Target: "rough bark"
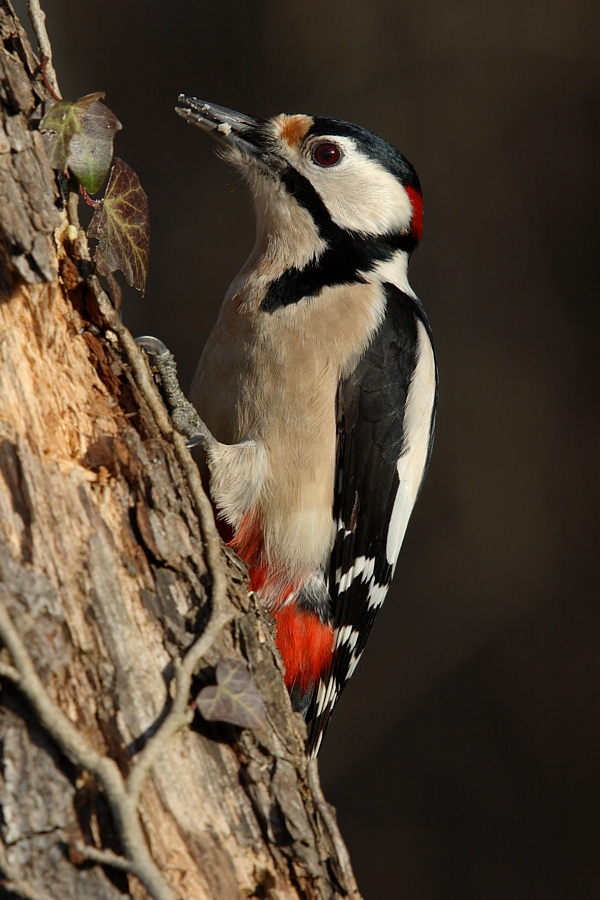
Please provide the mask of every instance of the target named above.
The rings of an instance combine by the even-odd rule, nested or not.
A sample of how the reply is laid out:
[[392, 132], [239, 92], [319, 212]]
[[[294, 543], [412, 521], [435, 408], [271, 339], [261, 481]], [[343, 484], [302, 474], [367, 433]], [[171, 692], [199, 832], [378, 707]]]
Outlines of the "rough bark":
[[[35, 59], [8, 2], [0, 3], [0, 645], [0, 832], [0, 895], [40, 898], [139, 898], [358, 897], [344, 847], [303, 751], [304, 725], [291, 711], [269, 623], [247, 594], [244, 570], [219, 543], [198, 474], [181, 438], [174, 434], [145, 362], [90, 269], [84, 236], [68, 241], [67, 218], [31, 115], [46, 95]], [[225, 655], [245, 658], [267, 706], [268, 726], [261, 733], [195, 719], [188, 725], [189, 679], [194, 668], [194, 686], [212, 681], [215, 663]]]

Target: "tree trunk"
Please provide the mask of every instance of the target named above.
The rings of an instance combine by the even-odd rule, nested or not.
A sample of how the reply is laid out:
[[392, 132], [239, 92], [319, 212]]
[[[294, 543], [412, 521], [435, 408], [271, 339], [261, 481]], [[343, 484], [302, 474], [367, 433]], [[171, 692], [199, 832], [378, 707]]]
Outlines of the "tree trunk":
[[[222, 547], [194, 464], [180, 436], [175, 434], [143, 357], [92, 272], [84, 234], [69, 227], [32, 113], [46, 94], [35, 58], [8, 2], [0, 2], [0, 630], [2, 691], [0, 713], [1, 896], [40, 898], [208, 898], [359, 897], [332, 813], [320, 794], [316, 769], [305, 760], [303, 723], [291, 710], [269, 621], [247, 595], [245, 573], [237, 560]], [[245, 659], [267, 707], [267, 725], [256, 731], [189, 717], [190, 686], [214, 682], [214, 667], [224, 656]]]

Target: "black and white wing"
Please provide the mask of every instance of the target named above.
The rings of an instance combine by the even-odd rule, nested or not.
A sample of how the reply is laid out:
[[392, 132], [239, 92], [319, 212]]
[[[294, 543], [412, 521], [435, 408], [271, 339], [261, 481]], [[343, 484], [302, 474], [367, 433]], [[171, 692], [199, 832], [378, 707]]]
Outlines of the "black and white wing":
[[433, 438], [437, 397], [437, 371], [429, 326], [419, 301], [389, 283], [385, 288], [387, 300], [386, 317], [354, 372], [339, 387], [337, 417], [337, 478], [334, 501], [334, 517], [337, 529], [327, 581], [332, 603], [334, 631], [334, 653], [332, 667], [319, 684], [308, 713], [309, 750], [315, 756], [336, 701], [362, 655], [372, 624], [387, 594], [409, 518], [429, 460]]

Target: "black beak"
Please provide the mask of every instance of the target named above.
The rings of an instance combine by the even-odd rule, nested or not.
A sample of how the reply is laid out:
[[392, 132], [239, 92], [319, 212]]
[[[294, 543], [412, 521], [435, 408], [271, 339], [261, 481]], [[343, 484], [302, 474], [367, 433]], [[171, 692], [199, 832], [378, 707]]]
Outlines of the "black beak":
[[194, 125], [209, 135], [220, 144], [226, 147], [237, 146], [254, 154], [260, 149], [261, 129], [264, 120], [246, 115], [217, 105], [182, 95], [178, 97], [179, 105], [175, 108], [177, 113], [189, 123]]

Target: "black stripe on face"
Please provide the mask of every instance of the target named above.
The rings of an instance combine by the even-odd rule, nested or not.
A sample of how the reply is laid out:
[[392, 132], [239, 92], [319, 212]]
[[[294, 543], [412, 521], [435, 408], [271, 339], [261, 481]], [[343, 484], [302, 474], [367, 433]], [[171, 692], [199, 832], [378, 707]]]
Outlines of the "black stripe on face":
[[368, 272], [376, 263], [389, 259], [398, 249], [411, 253], [418, 244], [411, 234], [398, 231], [380, 235], [367, 235], [349, 231], [335, 224], [321, 198], [309, 180], [290, 167], [283, 174], [281, 180], [289, 194], [309, 212], [321, 237], [327, 245], [326, 251], [301, 269], [290, 268], [271, 284], [261, 305], [263, 311], [270, 313], [308, 297], [316, 297], [324, 287], [366, 282], [359, 272]]

